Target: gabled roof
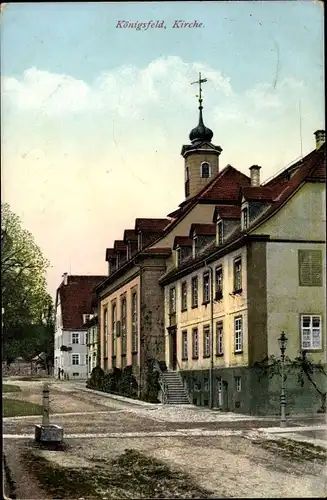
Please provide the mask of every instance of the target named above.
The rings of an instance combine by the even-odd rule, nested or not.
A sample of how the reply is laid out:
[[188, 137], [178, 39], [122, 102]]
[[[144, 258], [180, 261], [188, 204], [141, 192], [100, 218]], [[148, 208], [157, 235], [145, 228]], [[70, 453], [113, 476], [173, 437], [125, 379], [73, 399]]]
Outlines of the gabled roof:
[[208, 224], [194, 223], [195, 224], [191, 224], [189, 236], [190, 236], [190, 238], [195, 235], [198, 236], [202, 235], [203, 236], [208, 236], [215, 235], [216, 233], [216, 225], [212, 223]]
[[174, 238], [173, 249], [176, 249], [176, 247], [192, 247], [193, 243], [193, 240], [190, 238], [186, 236], [177, 236]]
[[241, 209], [239, 206], [231, 205], [217, 205], [215, 208], [213, 218], [213, 223], [217, 222], [218, 218], [225, 219], [240, 219], [241, 215]]
[[241, 198], [244, 198], [245, 200], [252, 201], [272, 201], [274, 197], [274, 193], [276, 192], [276, 189], [272, 189], [274, 188], [270, 186], [247, 186], [241, 188]]
[[141, 231], [158, 232], [163, 231], [166, 226], [170, 223], [170, 219], [165, 218], [165, 219], [140, 218], [139, 219], [138, 217], [135, 221], [135, 231]]
[[57, 289], [56, 302], [56, 307], [60, 298], [63, 328], [64, 330], [71, 329], [83, 329], [83, 314], [88, 314], [92, 313], [92, 309], [93, 289], [99, 284], [106, 279], [106, 276], [78, 275], [67, 275], [67, 285], [65, 285], [63, 281]]
[[[273, 185], [274, 198], [254, 224], [249, 227], [247, 231], [234, 231], [228, 239], [220, 246], [217, 248], [214, 241], [209, 242], [207, 246], [200, 251], [196, 259], [189, 258], [177, 268], [169, 270], [166, 274], [161, 277], [159, 281], [163, 284], [173, 281], [179, 276], [183, 276], [191, 272], [195, 268], [202, 267], [204, 258], [210, 262], [229, 252], [232, 249], [244, 245], [247, 240], [254, 238], [264, 239], [269, 240], [269, 235], [251, 235], [252, 231], [262, 224], [280, 210], [284, 204], [290, 200], [305, 182], [326, 182], [326, 177], [325, 144], [320, 149], [309, 154], [299, 165], [293, 176], [287, 181], [280, 174], [280, 178], [284, 181]], [[218, 206], [214, 209], [217, 211], [223, 207]]]
[[126, 243], [129, 241], [138, 241], [138, 237], [134, 229], [126, 229], [124, 232], [124, 233], [123, 241]]

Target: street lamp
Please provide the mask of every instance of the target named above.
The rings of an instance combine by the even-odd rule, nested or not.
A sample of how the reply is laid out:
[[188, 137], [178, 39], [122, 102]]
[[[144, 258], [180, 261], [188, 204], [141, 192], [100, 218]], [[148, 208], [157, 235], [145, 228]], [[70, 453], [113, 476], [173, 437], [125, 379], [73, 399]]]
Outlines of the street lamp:
[[285, 427], [286, 425], [286, 408], [285, 385], [285, 365], [284, 367], [285, 359], [285, 354], [287, 342], [288, 340], [284, 332], [282, 332], [280, 337], [278, 340], [279, 345], [281, 353], [281, 393], [280, 400], [281, 414], [280, 427]]

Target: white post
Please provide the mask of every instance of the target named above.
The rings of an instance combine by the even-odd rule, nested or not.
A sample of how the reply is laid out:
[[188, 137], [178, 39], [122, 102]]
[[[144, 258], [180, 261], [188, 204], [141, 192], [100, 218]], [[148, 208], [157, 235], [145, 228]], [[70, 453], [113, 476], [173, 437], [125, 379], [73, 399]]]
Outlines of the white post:
[[45, 383], [43, 386], [42, 397], [42, 407], [43, 405], [42, 412], [42, 424], [45, 425], [49, 425], [49, 420], [50, 422], [49, 415], [49, 388], [48, 384]]

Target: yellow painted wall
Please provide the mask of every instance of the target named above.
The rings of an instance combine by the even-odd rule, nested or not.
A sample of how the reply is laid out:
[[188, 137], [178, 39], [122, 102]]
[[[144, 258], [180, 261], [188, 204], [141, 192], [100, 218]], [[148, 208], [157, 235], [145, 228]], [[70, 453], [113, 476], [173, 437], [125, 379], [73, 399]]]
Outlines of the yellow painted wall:
[[[210, 264], [214, 272], [216, 266], [223, 265], [223, 300], [214, 303], [213, 309], [214, 331], [214, 366], [243, 366], [247, 364], [248, 360], [247, 310], [246, 271], [246, 247], [242, 247], [219, 260]], [[169, 324], [169, 291], [172, 286], [176, 286], [176, 306], [177, 330], [177, 355], [180, 367], [184, 370], [192, 370], [208, 369], [210, 365], [210, 358], [203, 358], [203, 326], [207, 325], [211, 326], [211, 304], [203, 305], [203, 284], [202, 277], [207, 268], [204, 267], [165, 287], [165, 315], [166, 337], [166, 363], [169, 368], [170, 360], [170, 346], [167, 328]], [[234, 317], [241, 315], [243, 319], [243, 354], [234, 354]], [[242, 295], [232, 295], [234, 282], [233, 271], [234, 259], [242, 256]], [[217, 321], [224, 321], [224, 357], [216, 357], [215, 332]], [[193, 276], [198, 276], [198, 289], [199, 307], [191, 309], [191, 281]], [[196, 361], [192, 359], [192, 330], [196, 326], [199, 331], [199, 357]], [[181, 283], [187, 281], [188, 293], [188, 306], [187, 311], [181, 313]], [[188, 330], [188, 361], [182, 361], [182, 334], [184, 330]], [[213, 273], [215, 284], [215, 273]]]
[[[101, 347], [104, 345], [104, 311], [107, 306], [108, 312], [108, 349], [107, 353], [108, 357], [108, 367], [111, 368], [112, 344], [111, 340], [112, 308], [112, 304], [115, 300], [117, 304], [117, 321], [121, 321], [121, 309], [120, 305], [121, 297], [126, 293], [127, 304], [126, 308], [127, 320], [127, 343], [126, 364], [128, 365], [132, 364], [132, 293], [136, 290], [138, 301], [138, 338], [140, 338], [140, 278], [136, 277], [104, 299], [102, 299], [100, 306], [101, 311], [100, 334]], [[121, 368], [121, 336], [116, 339], [116, 366]], [[103, 348], [101, 348], [101, 366], [103, 367], [103, 360], [104, 356], [103, 352]], [[140, 352], [140, 347], [138, 347], [138, 359]]]
[[[326, 334], [325, 311], [326, 307], [325, 284], [326, 265], [324, 244], [300, 243], [273, 243], [267, 243], [267, 279], [268, 355], [280, 355], [278, 340], [280, 333], [284, 331], [289, 340], [288, 342], [286, 355], [293, 359], [299, 354], [300, 346], [300, 314], [316, 314], [322, 316], [323, 346], [325, 352], [310, 353], [310, 357], [315, 361], [326, 360]], [[299, 286], [298, 249], [306, 250], [313, 249], [321, 249], [323, 256], [323, 287], [307, 287]]]
[[189, 236], [191, 224], [196, 223], [212, 223], [213, 216], [214, 210], [214, 205], [203, 205], [197, 204], [179, 223], [170, 232], [150, 247], [151, 248], [171, 247], [172, 248], [174, 241], [175, 236]]
[[289, 239], [324, 240], [325, 238], [326, 217], [325, 206], [325, 185], [321, 183], [305, 183], [300, 189], [281, 209], [278, 213], [254, 230], [252, 234], [269, 234], [271, 238]]

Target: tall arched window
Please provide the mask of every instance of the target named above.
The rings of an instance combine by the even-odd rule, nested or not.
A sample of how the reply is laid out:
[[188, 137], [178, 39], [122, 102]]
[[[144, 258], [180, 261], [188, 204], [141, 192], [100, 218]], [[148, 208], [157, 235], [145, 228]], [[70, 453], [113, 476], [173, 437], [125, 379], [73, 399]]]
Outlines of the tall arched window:
[[202, 178], [210, 178], [211, 176], [211, 167], [209, 163], [207, 162], [202, 162], [201, 165], [200, 173]]

